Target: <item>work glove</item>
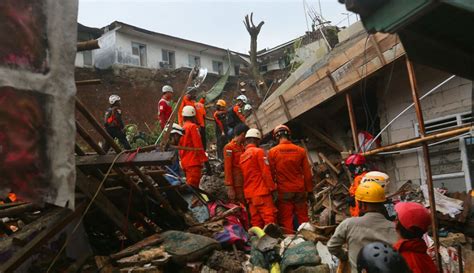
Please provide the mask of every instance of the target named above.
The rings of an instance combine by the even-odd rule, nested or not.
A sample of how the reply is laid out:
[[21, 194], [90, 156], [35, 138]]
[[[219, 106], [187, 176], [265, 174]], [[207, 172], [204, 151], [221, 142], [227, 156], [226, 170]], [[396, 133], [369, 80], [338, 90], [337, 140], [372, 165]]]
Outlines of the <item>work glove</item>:
[[346, 197], [346, 203], [351, 207], [355, 207], [356, 205], [355, 198], [353, 196], [350, 196]]
[[272, 194], [272, 199], [275, 204], [278, 200], [278, 192], [276, 191], [274, 191], [270, 194]]
[[236, 200], [235, 199], [235, 191], [233, 187], [231, 186], [227, 186], [227, 192], [228, 198], [232, 201]]

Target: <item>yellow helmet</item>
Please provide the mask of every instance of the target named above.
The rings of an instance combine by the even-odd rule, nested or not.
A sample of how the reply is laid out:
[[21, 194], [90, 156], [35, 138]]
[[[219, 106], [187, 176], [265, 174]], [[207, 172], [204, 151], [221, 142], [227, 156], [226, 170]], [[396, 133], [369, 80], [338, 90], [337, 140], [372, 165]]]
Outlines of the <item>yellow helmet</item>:
[[219, 99], [216, 103], [217, 106], [226, 107], [226, 103], [225, 100]]
[[386, 201], [385, 192], [384, 190], [378, 183], [374, 182], [364, 182], [366, 183], [362, 183], [357, 187], [355, 195], [355, 199], [362, 202], [373, 203], [381, 203]]

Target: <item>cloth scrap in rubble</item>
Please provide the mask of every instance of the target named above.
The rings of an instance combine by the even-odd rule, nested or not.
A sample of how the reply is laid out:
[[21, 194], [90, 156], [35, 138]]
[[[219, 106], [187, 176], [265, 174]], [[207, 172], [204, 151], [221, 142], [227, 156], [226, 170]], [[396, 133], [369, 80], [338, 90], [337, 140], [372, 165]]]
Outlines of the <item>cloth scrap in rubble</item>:
[[[445, 215], [447, 214], [451, 217], [453, 218], [463, 210], [463, 201], [456, 199], [448, 197], [440, 193], [435, 189], [434, 191], [436, 207], [436, 210], [440, 212]], [[428, 186], [425, 184], [420, 186], [422, 190], [426, 205], [429, 205], [429, 202], [426, 200], [429, 200], [428, 190]]]

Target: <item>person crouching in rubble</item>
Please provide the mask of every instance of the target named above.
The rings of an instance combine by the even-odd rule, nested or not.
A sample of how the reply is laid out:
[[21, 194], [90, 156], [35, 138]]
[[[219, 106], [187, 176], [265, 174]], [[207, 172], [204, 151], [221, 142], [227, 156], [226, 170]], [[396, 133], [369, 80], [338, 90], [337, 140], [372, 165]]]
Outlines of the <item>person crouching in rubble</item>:
[[245, 142], [246, 144], [245, 151], [240, 158], [240, 164], [244, 179], [244, 195], [247, 202], [248, 203], [252, 226], [257, 226], [261, 228], [272, 223], [276, 223], [276, 210], [272, 196], [276, 196], [276, 186], [272, 179], [270, 168], [263, 149], [258, 147], [260, 141], [262, 137], [260, 131], [252, 128], [248, 130], [245, 136]]
[[349, 190], [349, 197], [347, 198], [347, 202], [349, 206], [350, 213], [353, 218], [359, 216], [359, 209], [356, 201], [355, 200], [355, 193], [362, 179], [367, 172], [366, 163], [365, 157], [359, 154], [352, 154], [346, 159], [345, 164], [351, 173], [353, 178], [353, 182]]
[[[118, 139], [122, 146], [127, 150], [132, 149], [128, 141], [124, 132], [124, 124], [122, 118], [122, 113], [120, 108], [121, 100], [118, 95], [111, 95], [109, 98], [109, 103], [110, 105], [106, 111], [104, 117], [104, 127], [109, 135], [114, 139]], [[102, 145], [103, 150], [107, 153], [110, 147], [106, 140], [103, 146]]]
[[182, 111], [184, 135], [181, 138], [179, 143], [182, 148], [179, 152], [182, 167], [185, 173], [186, 179], [186, 183], [192, 187], [199, 188], [200, 181], [202, 173], [202, 167], [208, 160], [204, 150], [199, 131], [199, 126], [195, 122], [196, 111], [194, 107], [190, 106], [184, 106]]
[[[385, 218], [386, 213], [384, 203], [386, 200], [384, 189], [376, 182], [367, 182], [360, 185], [357, 189], [355, 194], [355, 198], [358, 203], [361, 217], [354, 217], [346, 219], [337, 226], [334, 234], [330, 239], [327, 244], [329, 252], [337, 257], [344, 263], [349, 258], [352, 273], [357, 273], [357, 256], [361, 248], [367, 244], [377, 241], [383, 242], [391, 245], [396, 242], [397, 236], [394, 223]], [[347, 243], [348, 249], [348, 256], [341, 246]]]
[[[170, 175], [165, 175], [165, 177], [170, 183], [174, 185], [178, 183], [179, 183], [179, 179], [175, 177], [176, 175], [180, 176], [182, 175], [181, 168], [179, 162], [179, 152], [178, 148], [174, 147], [170, 147], [169, 150], [174, 152], [175, 156], [170, 167], [171, 170]], [[172, 146], [179, 146], [180, 140], [181, 138], [184, 134], [184, 130], [181, 126], [176, 123], [173, 123], [170, 133], [170, 137], [169, 144]]]
[[242, 171], [240, 164], [240, 158], [245, 150], [244, 142], [246, 133], [249, 129], [247, 125], [243, 124], [238, 124], [234, 130], [234, 137], [224, 148], [224, 164], [225, 184], [227, 188], [227, 192], [228, 196], [231, 201], [236, 201], [245, 204], [244, 191], [243, 187], [244, 185], [244, 181]]
[[427, 253], [427, 246], [425, 242], [422, 238], [423, 234], [427, 232], [431, 222], [430, 212], [421, 204], [414, 202], [401, 202], [394, 207], [397, 214], [396, 229], [400, 239], [394, 244], [394, 249], [402, 255], [412, 272], [413, 273], [437, 273], [438, 271], [436, 265]]
[[278, 191], [278, 199], [277, 203], [278, 215], [278, 223], [283, 229], [284, 233], [289, 234], [294, 234], [293, 218], [295, 214], [299, 225], [309, 221], [307, 200], [312, 194], [313, 188], [311, 168], [307, 156], [306, 151], [302, 148], [294, 144], [290, 140], [290, 129], [284, 125], [278, 125], [273, 131], [273, 135], [279, 144], [269, 151], [268, 157], [273, 178], [277, 185]]

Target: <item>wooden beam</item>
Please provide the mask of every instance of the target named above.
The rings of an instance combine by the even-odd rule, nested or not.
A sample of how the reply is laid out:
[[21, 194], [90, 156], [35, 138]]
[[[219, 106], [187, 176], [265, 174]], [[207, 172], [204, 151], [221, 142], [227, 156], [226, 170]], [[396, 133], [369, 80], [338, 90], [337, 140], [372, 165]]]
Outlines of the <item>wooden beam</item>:
[[28, 211], [30, 211], [38, 208], [38, 206], [32, 203], [26, 203], [21, 205], [20, 205], [4, 209], [0, 210], [0, 218], [3, 217], [10, 217], [18, 215]]
[[96, 85], [101, 84], [101, 80], [99, 79], [92, 79], [90, 80], [85, 80], [77, 81], [75, 82], [76, 86], [81, 86], [92, 85]]
[[91, 40], [87, 41], [79, 42], [77, 44], [77, 52], [86, 51], [100, 48], [98, 41], [99, 40]]
[[100, 167], [109, 166], [114, 162], [114, 166], [126, 166], [132, 164], [135, 166], [158, 166], [167, 165], [171, 164], [173, 159], [175, 155], [171, 150], [170, 152], [160, 152], [138, 153], [133, 160], [129, 159], [130, 154], [124, 154], [120, 155], [118, 159], [116, 159], [117, 154], [95, 155], [76, 156], [76, 166], [81, 167]]
[[330, 161], [323, 153], [319, 153], [319, 155], [325, 164], [326, 163], [336, 174], [340, 174], [340, 170], [335, 167]]
[[380, 47], [373, 34], [372, 34], [370, 35], [369, 36], [369, 40], [371, 41], [372, 45], [375, 49], [378, 57], [383, 66], [385, 66], [387, 63], [380, 48]]
[[255, 121], [256, 124], [258, 129], [261, 131], [262, 131], [262, 127], [260, 122], [255, 112], [256, 111], [252, 111], [252, 116], [254, 117]]
[[344, 150], [341, 146], [323, 134], [314, 128], [306, 124], [302, 123], [300, 123], [302, 126], [317, 138], [328, 145], [329, 146], [340, 153], [341, 152]]
[[0, 267], [0, 272], [4, 272], [6, 273], [13, 272], [27, 259], [32, 255], [37, 252], [38, 248], [48, 241], [60, 232], [69, 224], [75, 219], [79, 217], [83, 212], [86, 206], [86, 202], [83, 202], [73, 211], [66, 209], [59, 211], [60, 217], [57, 222], [52, 223], [45, 229], [44, 229], [23, 247], [19, 251], [15, 252], [13, 256]]
[[285, 114], [288, 121], [292, 120], [292, 118], [289, 110], [283, 96], [281, 95], [279, 96], [278, 96], [280, 103], [283, 109]]
[[346, 98], [346, 102], [348, 110], [350, 123], [351, 127], [352, 136], [354, 145], [354, 149], [357, 151], [359, 148], [358, 138], [357, 133], [357, 129], [356, 118], [354, 112], [352, 98], [350, 94], [348, 93], [347, 92], [345, 96]]
[[93, 177], [88, 177], [78, 169], [76, 171], [77, 176], [76, 183], [76, 187], [80, 189], [83, 193], [91, 199], [98, 193], [94, 201], [95, 205], [111, 220], [115, 223], [118, 228], [132, 241], [136, 242], [141, 240], [142, 236], [140, 232], [135, 228], [115, 205], [103, 194], [101, 189], [99, 189], [99, 182]]
[[331, 83], [331, 85], [333, 88], [336, 94], [337, 93], [339, 92], [339, 89], [330, 71], [326, 71], [326, 74]]

